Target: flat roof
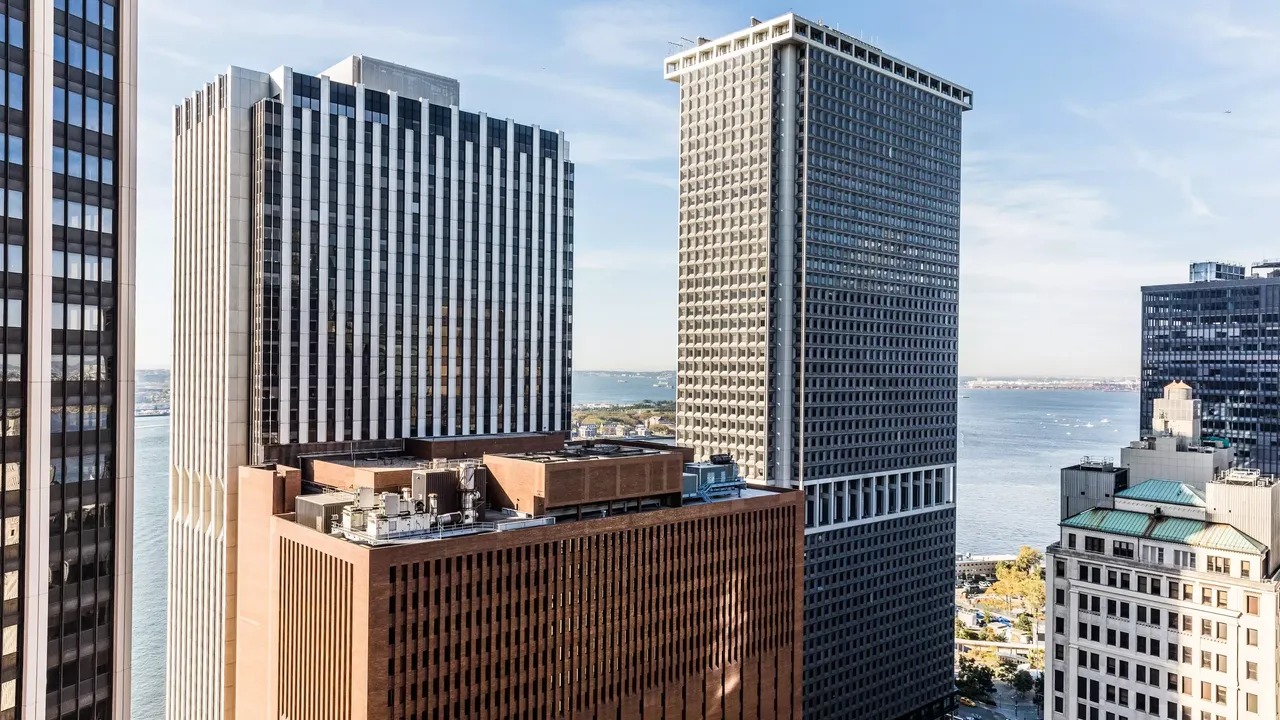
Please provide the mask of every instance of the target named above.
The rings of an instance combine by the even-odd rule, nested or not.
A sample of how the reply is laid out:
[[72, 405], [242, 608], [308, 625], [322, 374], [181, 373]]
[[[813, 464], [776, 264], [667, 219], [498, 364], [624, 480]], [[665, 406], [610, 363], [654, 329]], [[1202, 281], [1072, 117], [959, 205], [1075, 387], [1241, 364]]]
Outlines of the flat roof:
[[955, 103], [966, 110], [972, 108], [972, 91], [885, 53], [877, 47], [818, 21], [809, 20], [791, 11], [769, 20], [759, 21], [752, 17], [753, 24], [711, 40], [699, 38], [702, 42], [664, 58], [665, 78], [674, 81], [687, 71], [709, 61], [713, 61], [769, 43], [785, 41], [807, 43], [841, 55], [851, 60]]
[[322, 462], [354, 468], [365, 469], [415, 469], [421, 466], [428, 466], [432, 461], [412, 456], [400, 455], [381, 457], [341, 457], [323, 456], [313, 458], [313, 462]]
[[1257, 285], [1280, 284], [1280, 277], [1248, 277], [1240, 279], [1218, 280], [1195, 282], [1182, 282], [1159, 285], [1143, 286], [1141, 292], [1175, 291], [1210, 290], [1222, 288], [1230, 288], [1247, 287]]
[[649, 457], [661, 455], [680, 455], [673, 449], [669, 450], [628, 445], [612, 445], [605, 443], [588, 448], [580, 445], [568, 445], [564, 449], [549, 451], [533, 451], [521, 453], [485, 453], [489, 457], [503, 458], [541, 464], [610, 460], [637, 457]]
[[[720, 504], [737, 500], [756, 499], [788, 493], [799, 493], [800, 490], [748, 485], [737, 495], [711, 497], [708, 501], [695, 497], [685, 497], [680, 507], [663, 506], [637, 512], [620, 512], [609, 516], [578, 519], [549, 515], [534, 517], [513, 514], [497, 509], [488, 508], [481, 511], [477, 522], [469, 525], [463, 524], [450, 525], [439, 531], [429, 531], [377, 540], [358, 532], [354, 533], [355, 537], [331, 535], [351, 544], [372, 549], [431, 542], [498, 532], [515, 532], [531, 528], [559, 524], [579, 524], [618, 517], [637, 515], [648, 515], [708, 504]], [[348, 505], [354, 503], [355, 495], [351, 493], [324, 493], [322, 494], [299, 495], [297, 499], [321, 503], [325, 505]], [[351, 500], [345, 503], [332, 502], [331, 498], [336, 495], [349, 495]], [[297, 523], [296, 513], [293, 522], [318, 532], [304, 523]]]

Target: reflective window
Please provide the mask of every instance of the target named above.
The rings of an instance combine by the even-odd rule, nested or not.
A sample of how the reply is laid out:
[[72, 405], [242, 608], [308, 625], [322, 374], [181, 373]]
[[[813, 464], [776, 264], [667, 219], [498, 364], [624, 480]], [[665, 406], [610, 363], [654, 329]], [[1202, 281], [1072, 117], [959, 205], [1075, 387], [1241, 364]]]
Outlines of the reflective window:
[[84, 127], [88, 130], [98, 131], [100, 127], [100, 116], [99, 101], [94, 98], [85, 97], [85, 120]]
[[24, 45], [24, 34], [23, 21], [13, 17], [7, 17], [7, 32], [6, 41], [11, 47], [22, 48]]
[[83, 126], [84, 122], [84, 99], [81, 94], [73, 92], [68, 92], [67, 115], [66, 122], [71, 125], [78, 126]]

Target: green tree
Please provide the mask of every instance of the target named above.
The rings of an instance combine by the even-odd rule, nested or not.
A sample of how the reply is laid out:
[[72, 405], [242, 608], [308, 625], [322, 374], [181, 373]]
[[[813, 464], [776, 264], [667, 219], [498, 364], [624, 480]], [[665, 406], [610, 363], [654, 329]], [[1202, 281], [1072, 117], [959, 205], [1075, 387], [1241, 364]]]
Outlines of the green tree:
[[1030, 634], [1035, 630], [1031, 620], [1031, 616], [1025, 613], [1019, 615], [1015, 623], [1015, 628], [1023, 633]]
[[965, 625], [958, 616], [955, 620], [955, 637], [964, 640], [977, 640], [981, 639], [981, 634], [977, 631]]
[[1036, 682], [1028, 670], [1019, 670], [1013, 675], [1011, 684], [1016, 693], [1021, 697], [1034, 689]]
[[1036, 705], [1042, 708], [1044, 701], [1044, 676], [1042, 671], [1035, 676], [1034, 695]]
[[1034, 649], [1029, 652], [1028, 660], [1030, 667], [1035, 670], [1044, 670], [1044, 651], [1041, 649]]
[[1007, 684], [1011, 683], [1015, 677], [1018, 671], [1017, 663], [1010, 659], [1001, 657], [998, 662], [995, 672], [996, 678]]
[[956, 681], [957, 688], [962, 695], [975, 699], [988, 698], [995, 690], [993, 669], [963, 654], [959, 659]]

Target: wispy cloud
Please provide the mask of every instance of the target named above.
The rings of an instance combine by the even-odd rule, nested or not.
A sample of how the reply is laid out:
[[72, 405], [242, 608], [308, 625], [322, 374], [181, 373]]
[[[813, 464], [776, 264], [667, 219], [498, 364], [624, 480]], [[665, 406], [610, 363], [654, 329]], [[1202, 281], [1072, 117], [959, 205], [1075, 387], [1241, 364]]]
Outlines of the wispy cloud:
[[1151, 241], [1120, 227], [1121, 216], [1101, 188], [1059, 180], [1021, 180], [997, 165], [983, 168], [989, 179], [968, 182], [962, 212], [961, 320], [963, 329], [961, 371], [995, 374], [1110, 372], [1136, 372], [1136, 354], [1131, 347], [1098, 340], [1132, 335], [1138, 318], [1136, 287], [1152, 280]]
[[210, 34], [231, 33], [238, 37], [307, 39], [313, 41], [338, 41], [385, 46], [413, 42], [456, 46], [467, 41], [459, 34], [433, 34], [417, 30], [414, 23], [399, 24], [366, 22], [348, 12], [339, 15], [321, 10], [316, 12], [283, 12], [264, 10], [260, 5], [234, 2], [213, 4], [167, 2], [150, 5], [143, 17], [150, 27], [182, 31], [197, 31]]
[[663, 58], [674, 51], [670, 43], [679, 42], [682, 36], [692, 40], [700, 32], [710, 32], [716, 25], [712, 13], [696, 3], [641, 2], [637, 0], [612, 1], [584, 3], [571, 7], [564, 12], [564, 23], [566, 27], [566, 49], [600, 65], [617, 66], [657, 73]]
[[1161, 155], [1140, 145], [1135, 136], [1117, 116], [1129, 114], [1122, 112], [1123, 108], [1109, 107], [1090, 108], [1075, 102], [1067, 102], [1067, 110], [1073, 114], [1094, 124], [1108, 136], [1110, 140], [1119, 144], [1132, 160], [1134, 167], [1163, 181], [1175, 189], [1184, 202], [1185, 211], [1191, 216], [1197, 218], [1212, 218], [1214, 214], [1207, 203], [1195, 192], [1192, 171], [1170, 155]]

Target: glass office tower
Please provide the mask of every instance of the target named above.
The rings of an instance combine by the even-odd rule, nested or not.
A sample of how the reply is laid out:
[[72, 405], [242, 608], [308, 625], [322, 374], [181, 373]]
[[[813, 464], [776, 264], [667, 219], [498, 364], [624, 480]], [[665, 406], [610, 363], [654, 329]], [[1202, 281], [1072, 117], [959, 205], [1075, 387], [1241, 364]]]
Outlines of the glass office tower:
[[1142, 287], [1142, 338], [1141, 429], [1147, 433], [1153, 426], [1151, 400], [1160, 397], [1166, 384], [1180, 380], [1191, 385], [1202, 404], [1202, 431], [1206, 435], [1230, 440], [1240, 465], [1259, 469], [1265, 475], [1280, 475], [1280, 325], [1280, 274], [1267, 263], [1254, 266], [1255, 276], [1221, 280], [1197, 274], [1198, 263], [1191, 268], [1191, 283]]
[[104, 719], [129, 717], [132, 477], [135, 112], [135, 4], [129, 0], [9, 0], [3, 4], [4, 65], [0, 86], [4, 172], [4, 366], [5, 438], [3, 446], [4, 598], [0, 644], [0, 718]]
[[678, 438], [702, 456], [731, 452], [751, 481], [804, 488], [807, 501], [804, 713], [807, 718], [935, 718], [952, 708], [958, 281], [961, 114], [972, 107], [972, 93], [819, 23], [789, 14], [714, 40], [704, 39], [666, 60], [665, 77], [681, 85]]
[[269, 73], [233, 67], [175, 107], [175, 294], [167, 704], [170, 718], [230, 720], [237, 715], [234, 679], [237, 467], [271, 461], [292, 464], [309, 452], [400, 450], [405, 438], [528, 432], [567, 432], [571, 413], [574, 173], [565, 134], [461, 109], [458, 81], [364, 56], [352, 56], [316, 76], [281, 67]]

